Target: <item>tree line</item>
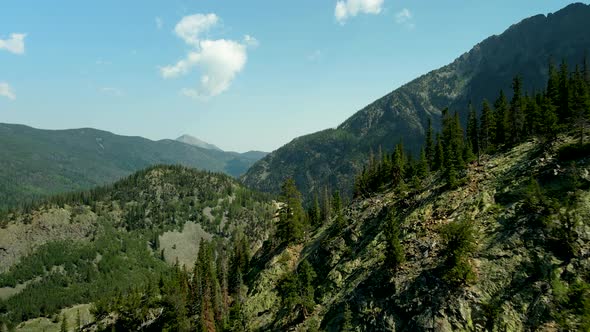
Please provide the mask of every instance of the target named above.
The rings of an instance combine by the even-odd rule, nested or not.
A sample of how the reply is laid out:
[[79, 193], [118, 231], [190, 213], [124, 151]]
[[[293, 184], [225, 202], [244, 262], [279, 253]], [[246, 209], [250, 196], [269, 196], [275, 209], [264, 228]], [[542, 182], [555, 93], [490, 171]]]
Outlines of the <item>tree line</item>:
[[579, 139], [579, 147], [586, 144], [587, 129], [590, 122], [590, 70], [587, 58], [585, 58], [581, 67], [576, 65], [572, 71], [566, 62], [562, 62], [558, 69], [550, 60], [548, 68], [548, 78], [545, 90], [528, 94], [524, 92], [522, 77], [516, 76], [512, 81], [512, 96], [509, 100], [501, 89], [493, 104], [483, 99], [479, 112], [469, 103], [466, 125], [464, 130], [458, 111], [452, 112], [447, 108], [442, 110], [441, 128], [437, 131], [433, 128], [431, 120], [428, 120], [424, 143], [417, 158], [405, 151], [403, 142], [398, 143], [391, 153], [384, 153], [380, 150], [376, 156], [371, 152], [367, 163], [356, 178], [353, 192], [355, 197], [372, 194], [390, 186], [403, 188], [409, 184], [415, 184], [433, 172], [441, 172], [449, 188], [458, 187], [467, 164], [479, 159], [482, 154], [490, 154], [508, 149], [533, 137], [543, 142], [550, 142], [556, 138], [558, 133], [574, 131]]

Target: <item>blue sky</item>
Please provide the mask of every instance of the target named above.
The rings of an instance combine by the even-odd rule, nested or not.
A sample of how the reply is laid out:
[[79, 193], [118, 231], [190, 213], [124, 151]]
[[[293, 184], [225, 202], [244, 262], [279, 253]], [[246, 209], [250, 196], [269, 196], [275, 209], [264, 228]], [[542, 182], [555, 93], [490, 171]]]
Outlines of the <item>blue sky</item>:
[[512, 24], [535, 14], [554, 12], [571, 2], [555, 0], [487, 1], [301, 0], [297, 1], [193, 0], [140, 0], [64, 1], [0, 0], [0, 122], [27, 124], [38, 128], [57, 129], [91, 127], [125, 135], [142, 136], [152, 139], [173, 138], [188, 133], [230, 151], [274, 150], [298, 136], [336, 126], [364, 106], [414, 78], [448, 63], [488, 36], [501, 33]]

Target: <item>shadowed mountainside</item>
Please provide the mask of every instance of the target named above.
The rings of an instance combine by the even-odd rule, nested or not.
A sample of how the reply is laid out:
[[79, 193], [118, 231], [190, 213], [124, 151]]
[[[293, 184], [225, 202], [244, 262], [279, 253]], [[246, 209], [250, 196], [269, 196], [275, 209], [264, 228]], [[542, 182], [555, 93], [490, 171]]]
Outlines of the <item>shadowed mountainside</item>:
[[510, 81], [516, 75], [520, 75], [533, 84], [524, 86], [527, 91], [540, 90], [547, 80], [547, 65], [550, 58], [557, 62], [564, 60], [571, 64], [580, 64], [590, 45], [590, 6], [580, 3], [570, 5], [555, 13], [530, 17], [512, 26], [500, 35], [489, 37], [448, 65], [424, 75], [410, 82], [363, 108], [335, 129], [329, 129], [295, 139], [254, 164], [242, 178], [244, 183], [256, 189], [276, 193], [282, 180], [288, 177], [293, 177], [304, 195], [319, 191], [325, 186], [348, 194], [353, 186], [354, 175], [358, 173], [372, 151], [376, 153], [381, 148], [385, 151], [392, 151], [394, 145], [402, 141], [407, 149], [416, 153], [423, 141], [428, 119], [432, 119], [434, 129], [439, 128], [441, 112], [445, 107], [458, 112], [465, 118], [470, 100], [478, 109], [483, 99], [493, 100], [502, 88], [510, 98]]

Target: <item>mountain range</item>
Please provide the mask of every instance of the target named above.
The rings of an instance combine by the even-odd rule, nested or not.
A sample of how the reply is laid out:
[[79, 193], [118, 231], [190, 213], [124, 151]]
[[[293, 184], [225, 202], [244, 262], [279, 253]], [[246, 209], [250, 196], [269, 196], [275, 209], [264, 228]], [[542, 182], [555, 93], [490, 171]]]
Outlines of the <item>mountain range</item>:
[[377, 154], [380, 149], [390, 153], [396, 143], [402, 142], [406, 148], [416, 155], [424, 140], [425, 129], [430, 118], [436, 131], [440, 128], [441, 111], [445, 108], [459, 112], [465, 121], [469, 102], [479, 109], [483, 98], [493, 102], [501, 88], [510, 99], [512, 78], [517, 74], [523, 78], [526, 91], [538, 91], [547, 81], [548, 63], [552, 59], [556, 64], [564, 60], [570, 64], [580, 64], [590, 46], [590, 5], [574, 3], [552, 14], [533, 16], [513, 25], [501, 34], [487, 38], [449, 64], [419, 77], [366, 106], [334, 129], [329, 129], [297, 138], [254, 164], [242, 178], [244, 183], [255, 189], [277, 193], [284, 178], [292, 177], [301, 191], [306, 195], [319, 192], [325, 187], [345, 193], [350, 193], [355, 175], [359, 173], [371, 153]]
[[154, 141], [139, 137], [123, 136], [100, 130], [90, 128], [63, 130], [41, 130], [22, 125], [8, 124], [0, 124], [0, 167], [2, 171], [0, 175], [0, 207], [6, 207], [35, 198], [57, 193], [86, 189], [113, 182], [136, 171], [155, 164], [179, 164], [205, 170], [223, 172], [236, 177], [243, 173], [257, 160], [263, 156], [264, 152], [247, 152], [243, 154], [199, 147], [170, 139]]

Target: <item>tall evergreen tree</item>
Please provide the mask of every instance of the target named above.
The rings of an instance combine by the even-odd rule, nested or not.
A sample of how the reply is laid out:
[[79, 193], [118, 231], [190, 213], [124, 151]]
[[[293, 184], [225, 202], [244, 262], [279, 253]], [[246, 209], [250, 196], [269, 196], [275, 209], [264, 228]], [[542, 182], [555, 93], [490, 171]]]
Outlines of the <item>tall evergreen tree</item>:
[[539, 131], [541, 120], [541, 108], [539, 104], [540, 97], [539, 99], [540, 94], [534, 95], [532, 97], [525, 93], [523, 100], [523, 105], [525, 117], [525, 127], [523, 135], [530, 136], [538, 133]]
[[431, 118], [428, 119], [428, 124], [425, 137], [425, 156], [428, 163], [429, 168], [433, 168], [434, 157], [435, 151], [435, 147], [433, 139], [433, 130]]
[[442, 137], [437, 132], [436, 140], [435, 151], [432, 170], [435, 171], [442, 169], [442, 168], [444, 164], [444, 150], [442, 142]]
[[443, 112], [443, 117], [442, 121], [443, 125], [442, 132], [442, 142], [444, 151], [443, 162], [444, 175], [450, 188], [455, 188], [458, 184], [458, 171], [463, 169], [465, 165], [464, 160], [465, 148], [463, 140], [463, 136], [464, 134], [460, 124], [458, 113], [455, 112], [454, 116], [450, 116], [448, 109], [444, 109]]
[[559, 95], [557, 103], [558, 106], [557, 109], [558, 118], [560, 123], [565, 123], [569, 120], [571, 116], [570, 107], [571, 96], [570, 92], [569, 79], [569, 72], [567, 64], [564, 60], [560, 66], [559, 73], [559, 82], [558, 89]]
[[288, 178], [282, 185], [281, 199], [284, 204], [279, 213], [278, 237], [289, 244], [301, 241], [303, 238], [305, 218], [304, 209], [303, 211], [301, 193], [298, 191], [294, 181], [292, 178]]
[[477, 115], [475, 110], [473, 106], [470, 101], [469, 106], [469, 110], [467, 126], [467, 138], [471, 146], [472, 152], [479, 156], [480, 151], [479, 146], [480, 145], [479, 140], [478, 126]]
[[403, 247], [401, 243], [401, 239], [400, 224], [399, 219], [392, 213], [388, 219], [385, 225], [384, 233], [386, 242], [386, 263], [389, 268], [395, 270], [405, 261], [405, 255]]
[[419, 178], [423, 178], [427, 176], [429, 172], [429, 164], [424, 148], [421, 148], [420, 154], [420, 158], [418, 162], [417, 171], [417, 175]]
[[464, 156], [466, 156], [465, 152], [464, 131], [461, 124], [458, 112], [454, 112], [453, 120], [452, 124], [451, 133], [451, 146], [455, 155], [455, 166], [458, 170], [462, 170], [465, 166], [466, 161]]
[[[331, 197], [329, 193], [328, 189], [325, 185], [323, 192], [322, 207], [322, 218], [324, 221], [328, 221], [331, 219], [332, 215], [332, 208]], [[366, 182], [364, 178], [368, 177], [367, 176], [367, 172], [363, 172], [364, 176], [363, 177], [363, 181], [361, 182]], [[370, 168], [371, 162], [370, 161], [369, 164], [370, 162], [369, 166]]]
[[61, 318], [60, 332], [66, 332], [68, 331], [68, 327], [66, 315], [62, 313]]
[[577, 66], [571, 80], [571, 88], [572, 96], [570, 105], [571, 109], [573, 123], [578, 131], [580, 138], [580, 144], [584, 144], [586, 134], [586, 130], [588, 126], [590, 113], [590, 95], [588, 86], [585, 81], [583, 74], [579, 70]]
[[343, 332], [352, 332], [354, 331], [354, 327], [352, 321], [352, 313], [349, 305], [347, 301], [344, 307], [343, 318], [343, 322], [340, 331]]
[[321, 208], [319, 203], [319, 199], [317, 194], [314, 194], [314, 199], [309, 211], [309, 217], [311, 224], [315, 227], [319, 226], [322, 222], [321, 217], [322, 213], [321, 212]]
[[336, 213], [340, 213], [340, 212], [342, 209], [342, 201], [340, 195], [340, 193], [337, 189], [333, 194], [332, 205], [333, 203], [333, 211]]
[[514, 77], [512, 82], [513, 96], [510, 102], [510, 107], [507, 119], [507, 124], [508, 144], [513, 145], [517, 144], [522, 141], [525, 134], [524, 130], [525, 128], [525, 117], [522, 92], [522, 80], [519, 76]]
[[494, 104], [494, 118], [496, 123], [495, 128], [496, 128], [495, 143], [498, 146], [502, 145], [506, 143], [506, 132], [507, 128], [506, 123], [506, 116], [508, 112], [507, 100], [503, 91], [501, 89], [499, 95]]
[[298, 277], [301, 291], [300, 292], [301, 301], [304, 317], [306, 317], [310, 314], [313, 309], [315, 305], [315, 300], [314, 295], [315, 291], [314, 282], [317, 275], [316, 274], [312, 266], [306, 258], [300, 264], [297, 270]]
[[556, 107], [558, 106], [560, 92], [559, 94], [560, 76], [551, 58], [549, 62], [548, 74], [548, 78], [545, 95], [552, 104], [552, 105]]
[[405, 167], [406, 169], [405, 161], [405, 157], [403, 149], [403, 143], [398, 143], [395, 148], [392, 157], [392, 180], [395, 185], [400, 184], [403, 180], [405, 173]]
[[336, 222], [340, 227], [344, 227], [344, 218], [342, 208], [342, 202], [340, 194], [338, 190], [336, 190], [333, 195], [333, 200], [332, 198], [333, 206], [333, 211], [336, 217]]
[[480, 119], [479, 138], [480, 136], [481, 151], [485, 153], [489, 152], [492, 150], [495, 139], [495, 122], [492, 111], [489, 104], [487, 100], [483, 99], [482, 108]]
[[458, 180], [458, 176], [456, 168], [457, 158], [457, 153], [452, 147], [448, 146], [446, 150], [445, 157], [444, 162], [445, 160], [444, 174], [445, 178], [450, 189], [453, 189], [457, 187], [459, 183]]
[[76, 331], [80, 331], [82, 327], [82, 324], [80, 311], [78, 308], [76, 318]]
[[554, 139], [557, 133], [558, 124], [558, 120], [556, 112], [556, 106], [550, 98], [546, 96], [542, 96], [541, 100], [540, 105], [541, 116], [540, 127], [538, 135], [542, 138], [546, 140], [550, 140]]
[[279, 283], [278, 288], [282, 298], [282, 306], [290, 311], [294, 311], [302, 313], [304, 318], [309, 315], [315, 306], [314, 293], [314, 281], [316, 277], [316, 273], [310, 263], [306, 260], [303, 260], [294, 273], [287, 273], [283, 279]]

